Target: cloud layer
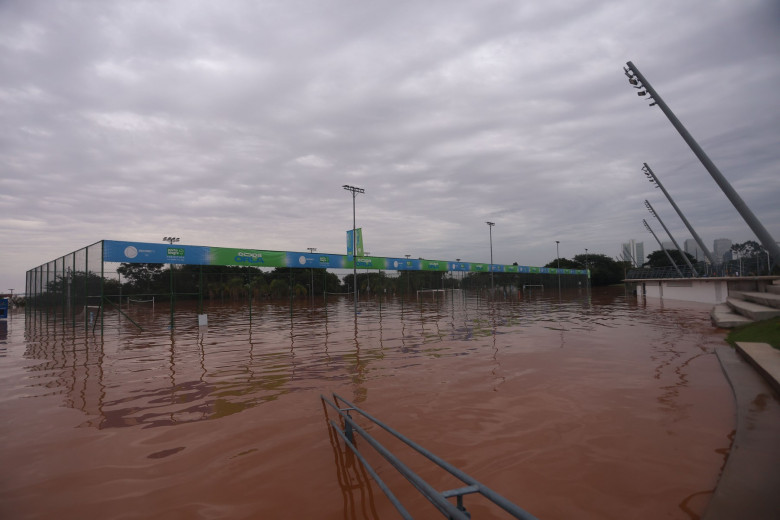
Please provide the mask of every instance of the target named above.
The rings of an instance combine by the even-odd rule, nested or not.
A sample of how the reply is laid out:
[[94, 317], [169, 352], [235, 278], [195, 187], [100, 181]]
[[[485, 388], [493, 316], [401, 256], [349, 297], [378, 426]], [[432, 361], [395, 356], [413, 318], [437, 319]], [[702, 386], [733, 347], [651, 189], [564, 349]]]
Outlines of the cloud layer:
[[494, 262], [541, 265], [555, 258], [555, 240], [564, 258], [588, 251], [616, 256], [622, 242], [634, 237], [654, 249], [641, 221], [648, 216], [642, 200], [649, 199], [680, 243], [689, 235], [661, 193], [644, 180], [641, 163], [648, 162], [709, 247], [715, 238], [754, 239], [753, 235], [662, 113], [635, 96], [620, 68], [632, 59], [776, 239], [780, 239], [779, 104], [774, 88], [780, 78], [780, 8], [773, 1], [715, 2], [507, 1], [362, 2], [357, 0], [209, 2], [39, 1], [8, 0], [0, 4], [0, 180], [0, 290], [23, 287], [25, 270], [100, 239], [156, 241], [173, 234], [188, 244], [343, 253], [352, 218], [351, 196], [340, 187], [349, 183], [367, 190], [357, 198], [357, 219], [371, 254], [489, 261], [487, 220], [493, 221]]

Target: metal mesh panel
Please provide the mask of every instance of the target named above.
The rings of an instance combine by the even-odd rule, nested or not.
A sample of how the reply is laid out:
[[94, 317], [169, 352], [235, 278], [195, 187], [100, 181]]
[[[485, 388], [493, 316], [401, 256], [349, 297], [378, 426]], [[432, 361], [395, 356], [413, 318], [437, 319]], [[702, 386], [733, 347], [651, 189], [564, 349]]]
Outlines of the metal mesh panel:
[[102, 302], [103, 280], [102, 241], [50, 261], [27, 272], [26, 291], [28, 298], [28, 308], [34, 322], [67, 324], [76, 325], [82, 323], [88, 325], [88, 306], [99, 307]]

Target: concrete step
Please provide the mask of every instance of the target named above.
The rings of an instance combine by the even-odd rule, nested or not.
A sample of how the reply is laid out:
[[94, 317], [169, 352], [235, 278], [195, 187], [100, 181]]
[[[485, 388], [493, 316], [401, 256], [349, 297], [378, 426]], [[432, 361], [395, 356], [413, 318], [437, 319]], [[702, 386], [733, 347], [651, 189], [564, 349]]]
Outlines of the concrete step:
[[780, 350], [774, 348], [770, 345], [765, 343], [743, 342], [737, 342], [736, 345], [737, 350], [749, 363], [753, 365], [772, 387], [780, 396]]
[[753, 322], [753, 320], [734, 312], [730, 306], [726, 304], [718, 304], [713, 307], [710, 314], [712, 320], [715, 326], [722, 328], [732, 328], [748, 324]]
[[774, 283], [773, 281], [773, 284], [767, 286], [766, 288], [768, 293], [776, 294], [780, 295], [780, 284]]
[[742, 299], [755, 303], [769, 307], [772, 307], [780, 309], [780, 294], [776, 294], [767, 292], [742, 292]]
[[780, 316], [780, 309], [769, 307], [737, 298], [729, 297], [726, 303], [736, 312], [755, 321], [759, 321], [773, 318], [774, 317]]

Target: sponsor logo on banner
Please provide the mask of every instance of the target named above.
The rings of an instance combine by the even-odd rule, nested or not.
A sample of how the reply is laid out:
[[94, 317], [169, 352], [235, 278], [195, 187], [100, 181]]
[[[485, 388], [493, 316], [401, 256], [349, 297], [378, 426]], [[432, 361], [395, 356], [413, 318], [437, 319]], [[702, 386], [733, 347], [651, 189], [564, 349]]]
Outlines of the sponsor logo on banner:
[[170, 247], [168, 248], [167, 249], [167, 256], [172, 257], [170, 256], [177, 257], [184, 257], [185, 255], [185, 249], [183, 248], [176, 248]]
[[262, 253], [258, 252], [251, 252], [239, 251], [234, 259], [238, 263], [264, 263]]

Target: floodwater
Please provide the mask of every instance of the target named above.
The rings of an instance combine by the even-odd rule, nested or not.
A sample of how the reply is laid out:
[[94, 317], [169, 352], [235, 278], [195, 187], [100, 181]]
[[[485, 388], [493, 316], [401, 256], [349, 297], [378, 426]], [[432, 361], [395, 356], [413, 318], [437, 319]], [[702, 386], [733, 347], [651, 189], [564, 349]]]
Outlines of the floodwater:
[[[196, 306], [178, 302], [172, 330], [168, 304], [135, 303], [122, 308], [144, 331], [114, 311], [104, 315], [104, 336], [64, 327], [58, 321], [33, 320], [17, 310], [0, 329], [0, 516], [4, 518], [140, 518], [323, 519], [400, 518], [396, 510], [329, 430], [320, 394], [341, 395], [541, 519], [697, 519], [704, 510], [728, 455], [735, 422], [733, 396], [713, 351], [725, 334], [710, 325], [708, 304], [638, 299], [619, 288], [528, 293], [512, 300], [489, 301], [474, 294], [427, 295], [422, 301], [376, 299], [361, 302], [355, 318], [350, 295], [288, 303], [246, 302], [213, 301], [207, 305], [208, 327], [197, 327]], [[360, 438], [357, 445], [415, 518], [439, 518], [438, 513]], [[461, 487], [425, 461], [378, 435], [409, 465], [440, 490]], [[477, 495], [467, 495], [464, 503], [474, 519], [507, 517]]]

